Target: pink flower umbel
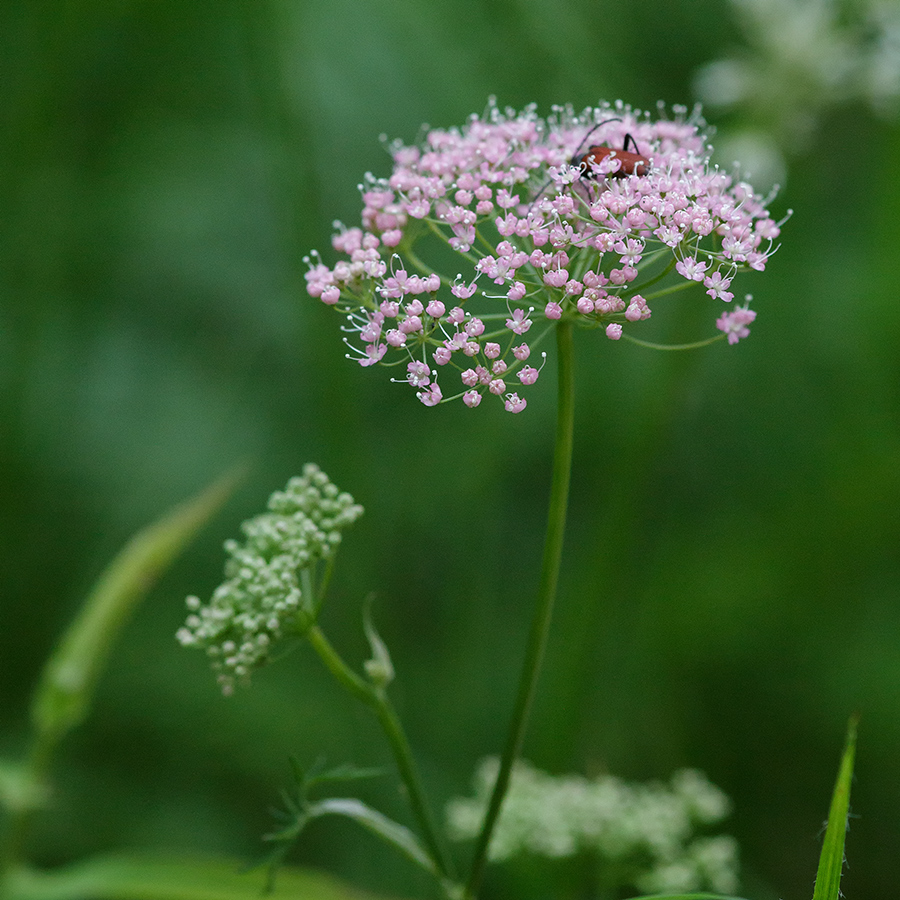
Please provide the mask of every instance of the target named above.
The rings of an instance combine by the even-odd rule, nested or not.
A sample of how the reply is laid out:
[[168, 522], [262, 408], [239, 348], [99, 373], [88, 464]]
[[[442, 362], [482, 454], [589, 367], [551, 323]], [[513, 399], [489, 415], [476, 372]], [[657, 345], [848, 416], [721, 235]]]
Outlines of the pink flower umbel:
[[[677, 108], [673, 118], [653, 119], [622, 104], [591, 107], [577, 115], [568, 107], [542, 120], [531, 106], [519, 113], [490, 105], [483, 117], [472, 117], [462, 129], [432, 129], [418, 145], [391, 144], [394, 170], [386, 180], [366, 175], [361, 227], [339, 227], [331, 243], [344, 257], [330, 269], [315, 253], [306, 276], [310, 294], [346, 315], [345, 341], [360, 365], [402, 365], [419, 400], [428, 407], [460, 397], [469, 408], [477, 408], [483, 396], [495, 394], [510, 413], [524, 410], [527, 401], [506, 389], [513, 376], [521, 389], [537, 382], [524, 360], [560, 319], [603, 330], [608, 338], [619, 341], [651, 316], [655, 298], [692, 286], [701, 302], [731, 302], [730, 283], [739, 271], [764, 270], [783, 222], [772, 221], [763, 199], [747, 184], [709, 164], [710, 148], [699, 117]], [[721, 315], [715, 324], [731, 344], [746, 336], [755, 314], [745, 308]], [[456, 254], [460, 274], [438, 273], [429, 261], [447, 258], [447, 247]]]

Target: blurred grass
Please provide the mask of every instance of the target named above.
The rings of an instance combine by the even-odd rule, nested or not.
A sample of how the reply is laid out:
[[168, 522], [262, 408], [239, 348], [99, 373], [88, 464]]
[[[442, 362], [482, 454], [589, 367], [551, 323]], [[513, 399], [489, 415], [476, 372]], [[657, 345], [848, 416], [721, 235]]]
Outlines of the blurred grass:
[[[26, 2], [0, 7], [0, 547], [0, 754], [22, 747], [26, 700], [41, 664], [98, 572], [130, 533], [241, 457], [256, 460], [252, 477], [193, 551], [151, 595], [115, 653], [89, 726], [73, 739], [54, 814], [43, 819], [39, 861], [51, 864], [122, 846], [252, 855], [293, 756], [390, 765], [367, 715], [341, 696], [307, 654], [296, 654], [226, 703], [200, 660], [174, 645], [185, 593], [210, 591], [220, 578], [221, 542], [306, 460], [314, 460], [368, 509], [342, 551], [325, 626], [350, 658], [364, 658], [361, 597], [377, 589], [376, 618], [399, 672], [395, 695], [437, 797], [465, 792], [475, 761], [500, 745], [533, 595], [543, 528], [553, 417], [550, 379], [522, 418], [456, 408], [423, 409], [382, 375], [345, 362], [333, 313], [302, 293], [303, 255], [315, 246], [326, 252], [333, 218], [356, 222], [361, 174], [389, 168], [378, 134], [413, 140], [421, 124], [459, 125], [492, 94], [512, 106], [622, 98], [638, 106], [691, 101], [690, 73], [739, 39], [723, 3], [655, 1], [639, 4], [448, 0], [436, 12], [408, 2]], [[658, 354], [580, 334], [575, 493], [556, 625], [526, 752], [540, 767], [656, 778], [683, 764], [703, 767], [737, 802], [731, 829], [743, 845], [748, 896], [808, 896], [835, 762], [847, 714], [863, 712], [845, 894], [887, 898], [900, 831], [897, 769], [900, 599], [897, 249], [900, 218], [899, 131], [858, 108], [834, 111], [793, 167], [775, 210], [796, 209], [767, 273], [739, 281], [759, 313], [751, 341], [688, 355]], [[324, 865], [363, 886], [411, 895], [423, 889], [417, 877], [343, 822], [313, 828], [297, 861]], [[402, 819], [404, 804], [388, 776], [363, 797]], [[513, 882], [498, 870], [488, 888], [502, 897]]]

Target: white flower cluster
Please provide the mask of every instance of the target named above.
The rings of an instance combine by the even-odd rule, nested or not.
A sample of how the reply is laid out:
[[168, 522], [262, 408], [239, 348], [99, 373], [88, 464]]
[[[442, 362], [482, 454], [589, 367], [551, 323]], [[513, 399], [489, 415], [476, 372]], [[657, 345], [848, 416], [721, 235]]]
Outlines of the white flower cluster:
[[701, 66], [695, 76], [694, 89], [704, 106], [724, 111], [739, 111], [737, 130], [719, 129], [716, 158], [725, 163], [741, 158], [743, 170], [752, 172], [757, 186], [783, 182], [786, 170], [785, 156], [805, 149], [830, 109], [843, 104], [858, 111], [863, 103], [884, 119], [895, 119], [900, 111], [900, 5], [894, 0], [765, 0], [731, 0], [731, 6], [747, 46]]
[[187, 597], [188, 618], [175, 637], [184, 646], [205, 648], [224, 693], [231, 694], [236, 681], [246, 679], [252, 670], [265, 662], [275, 641], [282, 636], [302, 634], [315, 618], [315, 600], [302, 576], [320, 561], [331, 559], [341, 540], [341, 531], [359, 518], [364, 509], [347, 493], [341, 493], [315, 464], [306, 464], [302, 476], [291, 478], [285, 490], [273, 493], [268, 503], [268, 511], [241, 524], [245, 541], [227, 540], [224, 547], [230, 557], [225, 566], [226, 579], [215, 591], [206, 606], [195, 596]]
[[[648, 892], [673, 892], [705, 890], [727, 893], [737, 890], [737, 843], [729, 836], [696, 837], [696, 828], [717, 824], [730, 813], [731, 801], [698, 770], [680, 770], [668, 783], [629, 783], [610, 775], [591, 780], [575, 775], [553, 776], [521, 761], [514, 768], [509, 789], [490, 848], [490, 859], [503, 860], [523, 851], [557, 859], [587, 852], [613, 864], [622, 877], [621, 886]], [[475, 797], [453, 799], [446, 810], [451, 836], [460, 840], [477, 836], [499, 766], [493, 757], [482, 762], [475, 779]]]

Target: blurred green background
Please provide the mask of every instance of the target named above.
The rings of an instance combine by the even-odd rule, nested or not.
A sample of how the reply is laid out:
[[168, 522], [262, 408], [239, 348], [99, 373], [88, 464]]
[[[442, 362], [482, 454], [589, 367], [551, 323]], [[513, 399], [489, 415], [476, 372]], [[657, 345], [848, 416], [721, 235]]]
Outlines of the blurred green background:
[[[770, 77], [747, 102], [707, 116], [725, 138], [749, 128], [769, 136], [786, 161], [787, 181], [772, 211], [796, 210], [766, 274], [739, 278], [759, 315], [748, 342], [664, 355], [579, 333], [578, 427], [572, 503], [558, 615], [524, 754], [546, 770], [662, 779], [682, 765], [701, 768], [736, 801], [728, 829], [741, 843], [747, 897], [808, 897], [848, 715], [862, 713], [844, 895], [877, 900], [895, 897], [900, 826], [900, 179], [900, 137], [894, 108], [780, 75], [731, 6], [718, 0], [646, 0], [642, 4], [554, 0], [448, 0], [436, 5], [396, 0], [22, 1], [0, 5], [0, 755], [16, 755], [25, 743], [28, 695], [44, 659], [101, 569], [133, 532], [240, 460], [252, 462], [252, 476], [141, 608], [116, 650], [90, 722], [68, 741], [52, 812], [39, 820], [36, 860], [49, 866], [101, 850], [148, 847], [253, 856], [289, 773], [287, 758], [391, 765], [372, 719], [331, 683], [311, 653], [300, 650], [225, 701], [200, 655], [176, 647], [186, 593], [208, 594], [221, 577], [221, 542], [309, 459], [368, 508], [342, 550], [324, 627], [351, 660], [362, 660], [361, 598], [377, 590], [376, 618], [400, 675], [393, 691], [437, 801], [467, 792], [475, 761], [501, 747], [539, 568], [554, 417], [550, 370], [521, 417], [487, 404], [476, 414], [457, 404], [428, 411], [381, 372], [344, 361], [337, 317], [303, 292], [304, 254], [329, 248], [332, 219], [357, 222], [362, 173], [390, 171], [379, 134], [414, 141], [421, 125], [456, 126], [495, 95], [502, 107], [622, 99], [638, 107], [695, 102], [700, 68], [731, 53]], [[313, 826], [292, 861], [322, 866], [358, 884], [406, 896], [428, 894], [417, 873], [349, 822]], [[506, 867], [491, 871], [485, 897], [561, 897], [553, 883]], [[366, 799], [406, 821], [404, 802], [390, 773], [361, 788]], [[838, 25], [854, 26], [866, 8], [845, 3]]]

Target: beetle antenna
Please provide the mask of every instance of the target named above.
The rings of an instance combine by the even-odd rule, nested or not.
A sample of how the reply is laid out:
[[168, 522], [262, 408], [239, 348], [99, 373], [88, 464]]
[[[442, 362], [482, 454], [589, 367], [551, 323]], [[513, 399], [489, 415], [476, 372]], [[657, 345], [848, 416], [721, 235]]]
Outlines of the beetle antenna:
[[[622, 121], [621, 117], [612, 117], [596, 124], [585, 134], [570, 161], [570, 165], [578, 165], [581, 152], [593, 134], [601, 127], [611, 122]], [[538, 201], [543, 196], [553, 179], [548, 179], [543, 185], [530, 204], [526, 212], [526, 216], [530, 213]], [[626, 140], [624, 149], [627, 149], [627, 145], [629, 138], [637, 151], [638, 150], [632, 136], [626, 134]]]
[[618, 117], [614, 117], [596, 124], [586, 133], [575, 152], [572, 158], [572, 164], [574, 165], [580, 154], [590, 138], [597, 130], [606, 124], [616, 121], [623, 121]]
[[628, 151], [629, 141], [634, 148], [634, 152], [639, 155], [642, 155], [634, 138], [630, 133], [627, 133], [624, 138], [623, 149], [624, 151]]

